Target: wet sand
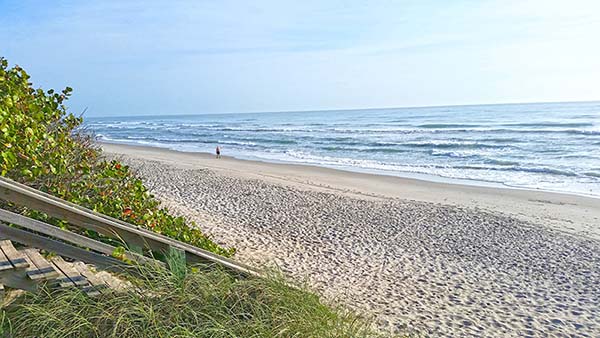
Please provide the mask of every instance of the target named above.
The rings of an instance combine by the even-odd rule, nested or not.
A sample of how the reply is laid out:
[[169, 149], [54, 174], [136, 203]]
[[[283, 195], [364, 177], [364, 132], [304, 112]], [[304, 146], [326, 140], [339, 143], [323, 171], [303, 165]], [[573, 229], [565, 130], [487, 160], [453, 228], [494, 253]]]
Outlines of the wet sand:
[[296, 280], [305, 280], [316, 290], [330, 300], [336, 299], [358, 310], [375, 316], [383, 329], [392, 331], [417, 330], [436, 336], [600, 336], [600, 199], [538, 191], [493, 188], [430, 182], [396, 177], [356, 173], [311, 166], [265, 163], [224, 157], [218, 160], [211, 155], [178, 152], [155, 148], [102, 144], [108, 155], [124, 160], [143, 176], [155, 195], [176, 212], [190, 217], [217, 241], [238, 248], [237, 259], [255, 265], [278, 266]]

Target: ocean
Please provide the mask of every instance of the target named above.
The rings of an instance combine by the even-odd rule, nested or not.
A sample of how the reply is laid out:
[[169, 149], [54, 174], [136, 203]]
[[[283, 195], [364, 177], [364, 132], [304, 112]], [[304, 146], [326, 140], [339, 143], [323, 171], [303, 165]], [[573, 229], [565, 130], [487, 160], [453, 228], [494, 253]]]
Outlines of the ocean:
[[100, 141], [160, 147], [189, 152], [212, 152], [218, 144], [223, 154], [243, 159], [306, 164], [349, 170], [441, 181], [535, 189], [588, 195], [600, 197], [600, 102], [576, 102], [572, 103], [540, 103], [350, 110], [293, 112], [108, 117], [86, 119], [85, 125], [95, 133]]

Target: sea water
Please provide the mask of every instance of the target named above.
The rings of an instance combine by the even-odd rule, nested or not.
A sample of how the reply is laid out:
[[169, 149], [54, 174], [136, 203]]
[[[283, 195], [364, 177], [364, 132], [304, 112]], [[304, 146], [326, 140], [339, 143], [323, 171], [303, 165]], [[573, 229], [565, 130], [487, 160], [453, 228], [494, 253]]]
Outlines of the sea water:
[[213, 152], [217, 145], [221, 147], [223, 154], [244, 159], [307, 164], [350, 170], [411, 177], [468, 181], [475, 183], [493, 183], [507, 186], [600, 196], [600, 102], [579, 102], [575, 103], [544, 103], [377, 109], [293, 112], [143, 116], [88, 118], [85, 123], [101, 141], [152, 146], [192, 152]]

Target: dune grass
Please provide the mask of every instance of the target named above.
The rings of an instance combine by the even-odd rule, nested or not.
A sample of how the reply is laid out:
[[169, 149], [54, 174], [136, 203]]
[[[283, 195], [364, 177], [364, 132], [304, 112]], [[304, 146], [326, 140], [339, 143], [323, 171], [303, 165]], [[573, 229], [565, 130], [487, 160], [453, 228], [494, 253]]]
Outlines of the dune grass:
[[92, 299], [76, 289], [22, 295], [2, 310], [0, 317], [2, 321], [3, 337], [145, 337], [374, 337], [378, 334], [371, 329], [371, 322], [343, 308], [327, 306], [320, 301], [319, 297], [305, 289], [289, 287], [279, 274], [273, 273], [267, 278], [236, 278], [230, 273], [214, 267], [201, 266], [189, 269], [180, 257], [171, 254], [168, 258], [170, 269], [158, 266], [139, 268], [138, 277], [126, 276], [136, 287], [124, 292], [108, 292]]

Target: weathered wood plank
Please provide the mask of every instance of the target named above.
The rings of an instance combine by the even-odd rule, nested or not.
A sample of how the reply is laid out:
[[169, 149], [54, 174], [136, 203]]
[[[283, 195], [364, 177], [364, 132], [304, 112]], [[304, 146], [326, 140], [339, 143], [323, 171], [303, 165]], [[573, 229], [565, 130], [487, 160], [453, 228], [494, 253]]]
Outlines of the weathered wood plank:
[[80, 287], [85, 286], [89, 284], [87, 279], [79, 273], [68, 263], [60, 256], [56, 256], [51, 259], [51, 263], [65, 276], [59, 276], [58, 278], [59, 284], [63, 287], [70, 286], [70, 282], [71, 283], [76, 286]]
[[214, 263], [243, 275], [261, 276], [256, 270], [248, 266], [182, 242], [174, 240], [146, 229], [141, 228], [92, 211], [63, 200], [0, 176], [0, 198], [24, 206], [47, 213], [51, 216], [66, 220], [71, 224], [85, 228], [115, 238], [120, 239], [132, 246], [145, 247], [154, 251], [167, 252], [170, 246], [186, 251], [186, 258], [189, 263]]
[[87, 279], [90, 285], [90, 286], [83, 288], [83, 291], [87, 293], [88, 295], [93, 296], [100, 294], [104, 289], [108, 288], [108, 285], [93, 272], [85, 263], [81, 262], [75, 262], [71, 264], [75, 270]]
[[107, 284], [110, 289], [117, 291], [124, 291], [128, 289], [129, 288], [133, 288], [133, 287], [130, 282], [122, 280], [105, 271], [100, 271], [96, 273], [96, 277], [101, 280], [106, 284]]
[[[20, 257], [26, 266], [20, 265], [19, 268], [15, 268], [8, 270], [0, 271], [0, 283], [11, 288], [25, 290], [34, 292], [38, 289], [38, 285], [37, 281], [34, 281], [27, 276], [27, 271], [34, 265], [29, 261], [25, 255], [19, 252]], [[1, 253], [5, 251], [0, 250]]]
[[[24, 259], [28, 262], [29, 266], [24, 273], [20, 272], [7, 277], [3, 277], [2, 280], [12, 287], [18, 289], [26, 290], [31, 292], [35, 292], [39, 289], [40, 285], [44, 284], [50, 280], [51, 280], [59, 276], [53, 268], [52, 271], [55, 274], [34, 274], [33, 277], [35, 278], [31, 278], [30, 274], [37, 271], [37, 268], [27, 255], [24, 254]], [[48, 276], [48, 278], [41, 278], [44, 276]]]
[[[15, 224], [28, 229], [81, 246], [110, 256], [114, 252], [115, 247], [87, 237], [85, 236], [61, 229], [58, 227], [12, 212], [6, 210], [0, 209], [0, 221]], [[142, 264], [151, 261], [156, 262], [154, 260], [132, 252], [126, 251], [124, 254], [126, 259]]]
[[16, 269], [29, 267], [29, 263], [25, 259], [22, 254], [16, 250], [10, 240], [0, 240], [0, 248], [11, 263]]
[[[20, 229], [8, 226], [0, 222], [0, 237], [6, 238], [10, 238], [14, 241], [29, 246], [53, 252], [59, 255], [92, 264], [100, 268], [111, 271], [122, 272], [125, 270], [131, 270], [135, 272], [128, 264], [117, 259], [86, 250], [61, 242]], [[2, 258], [0, 256], [0, 263]], [[10, 262], [8, 262], [11, 268]]]
[[59, 275], [54, 279], [50, 281], [50, 284], [54, 287], [66, 288], [73, 287], [77, 287], [66, 274], [63, 273], [60, 269], [56, 268], [56, 271], [58, 271]]
[[3, 271], [13, 269], [13, 265], [10, 262], [10, 261], [3, 252], [3, 251], [0, 250], [0, 271]]
[[30, 263], [30, 267], [27, 269], [26, 273], [29, 278], [37, 281], [50, 279], [58, 277], [59, 273], [55, 269], [48, 261], [43, 258], [37, 250], [32, 248], [27, 248], [29, 249], [21, 250], [24, 254], [26, 259]]

